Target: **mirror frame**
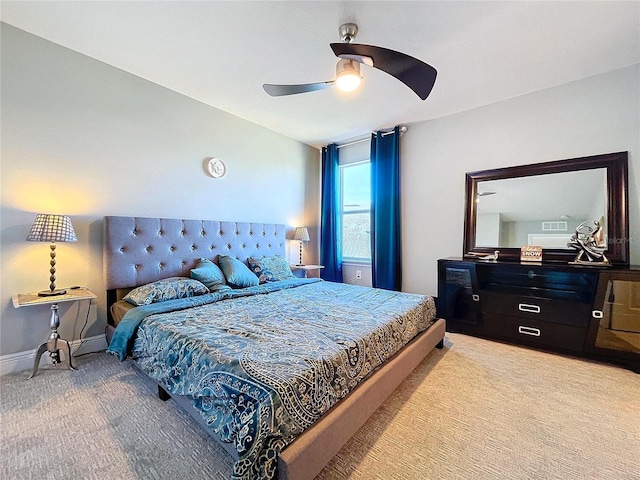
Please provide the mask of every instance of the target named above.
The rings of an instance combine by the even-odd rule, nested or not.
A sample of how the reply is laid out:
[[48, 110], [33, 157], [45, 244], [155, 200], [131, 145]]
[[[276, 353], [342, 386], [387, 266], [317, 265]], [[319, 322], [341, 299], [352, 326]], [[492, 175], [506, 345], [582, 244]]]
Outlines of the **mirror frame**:
[[[484, 181], [522, 177], [601, 168], [606, 168], [607, 186], [607, 236], [609, 244], [605, 254], [612, 265], [629, 265], [628, 193], [628, 151], [600, 155], [532, 164], [466, 173], [465, 184], [466, 193], [463, 250], [463, 257], [476, 257], [485, 254], [493, 254], [495, 250], [499, 250], [499, 260], [520, 261], [520, 248], [502, 247], [476, 247], [476, 198], [479, 182]], [[551, 249], [543, 248], [543, 262], [569, 262], [574, 260], [578, 252], [572, 249]]]

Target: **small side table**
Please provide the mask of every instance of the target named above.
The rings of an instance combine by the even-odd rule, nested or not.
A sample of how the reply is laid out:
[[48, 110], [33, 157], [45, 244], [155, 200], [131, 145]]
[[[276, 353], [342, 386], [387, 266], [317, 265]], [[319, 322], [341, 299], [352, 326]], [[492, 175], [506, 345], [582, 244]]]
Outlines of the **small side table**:
[[36, 293], [20, 294], [12, 296], [13, 306], [16, 308], [38, 305], [51, 305], [51, 312], [50, 323], [51, 333], [47, 341], [39, 346], [35, 357], [33, 369], [29, 378], [33, 378], [37, 372], [42, 354], [48, 350], [54, 365], [60, 362], [60, 345], [66, 349], [66, 362], [69, 369], [76, 370], [72, 360], [70, 344], [67, 340], [60, 338], [57, 330], [60, 324], [58, 312], [58, 303], [81, 301], [82, 300], [91, 300], [97, 298], [95, 294], [87, 288], [81, 287], [76, 288], [67, 288], [67, 293], [62, 295], [41, 297]]
[[305, 279], [308, 275], [308, 272], [312, 271], [316, 271], [325, 268], [323, 265], [290, 265], [291, 271], [300, 270], [304, 272], [304, 275]]

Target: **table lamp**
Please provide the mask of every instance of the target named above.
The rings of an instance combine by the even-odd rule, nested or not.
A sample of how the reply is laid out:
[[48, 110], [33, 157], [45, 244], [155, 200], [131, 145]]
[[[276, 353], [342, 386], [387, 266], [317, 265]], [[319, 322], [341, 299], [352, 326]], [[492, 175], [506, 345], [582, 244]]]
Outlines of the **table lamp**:
[[50, 265], [50, 289], [38, 292], [38, 296], [49, 296], [62, 295], [66, 293], [66, 289], [56, 289], [55, 281], [56, 265], [55, 256], [56, 242], [78, 242], [77, 237], [72, 225], [70, 218], [68, 216], [47, 214], [38, 214], [31, 228], [31, 230], [27, 238], [28, 241], [46, 241], [51, 242]]
[[298, 266], [303, 266], [303, 242], [307, 242], [310, 241], [308, 230], [306, 227], [296, 227], [294, 235], [294, 240], [298, 240], [300, 242], [299, 257], [299, 261]]

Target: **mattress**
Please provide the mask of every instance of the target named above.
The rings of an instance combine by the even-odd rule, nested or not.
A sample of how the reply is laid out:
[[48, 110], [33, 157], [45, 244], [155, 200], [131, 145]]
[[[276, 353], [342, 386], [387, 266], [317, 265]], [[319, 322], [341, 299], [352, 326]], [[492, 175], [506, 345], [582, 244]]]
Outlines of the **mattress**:
[[111, 305], [110, 309], [114, 325], [117, 326], [128, 311], [135, 307], [131, 304], [123, 300], [120, 300]]

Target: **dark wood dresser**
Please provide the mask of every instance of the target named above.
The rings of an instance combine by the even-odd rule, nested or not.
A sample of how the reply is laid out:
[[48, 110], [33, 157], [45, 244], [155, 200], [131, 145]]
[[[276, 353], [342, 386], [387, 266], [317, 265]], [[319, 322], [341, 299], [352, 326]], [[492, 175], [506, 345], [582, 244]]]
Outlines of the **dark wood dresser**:
[[454, 258], [438, 260], [438, 315], [446, 319], [448, 330], [518, 344], [618, 363], [640, 373], [640, 267], [598, 267], [564, 264], [523, 264], [515, 262], [492, 262]]

